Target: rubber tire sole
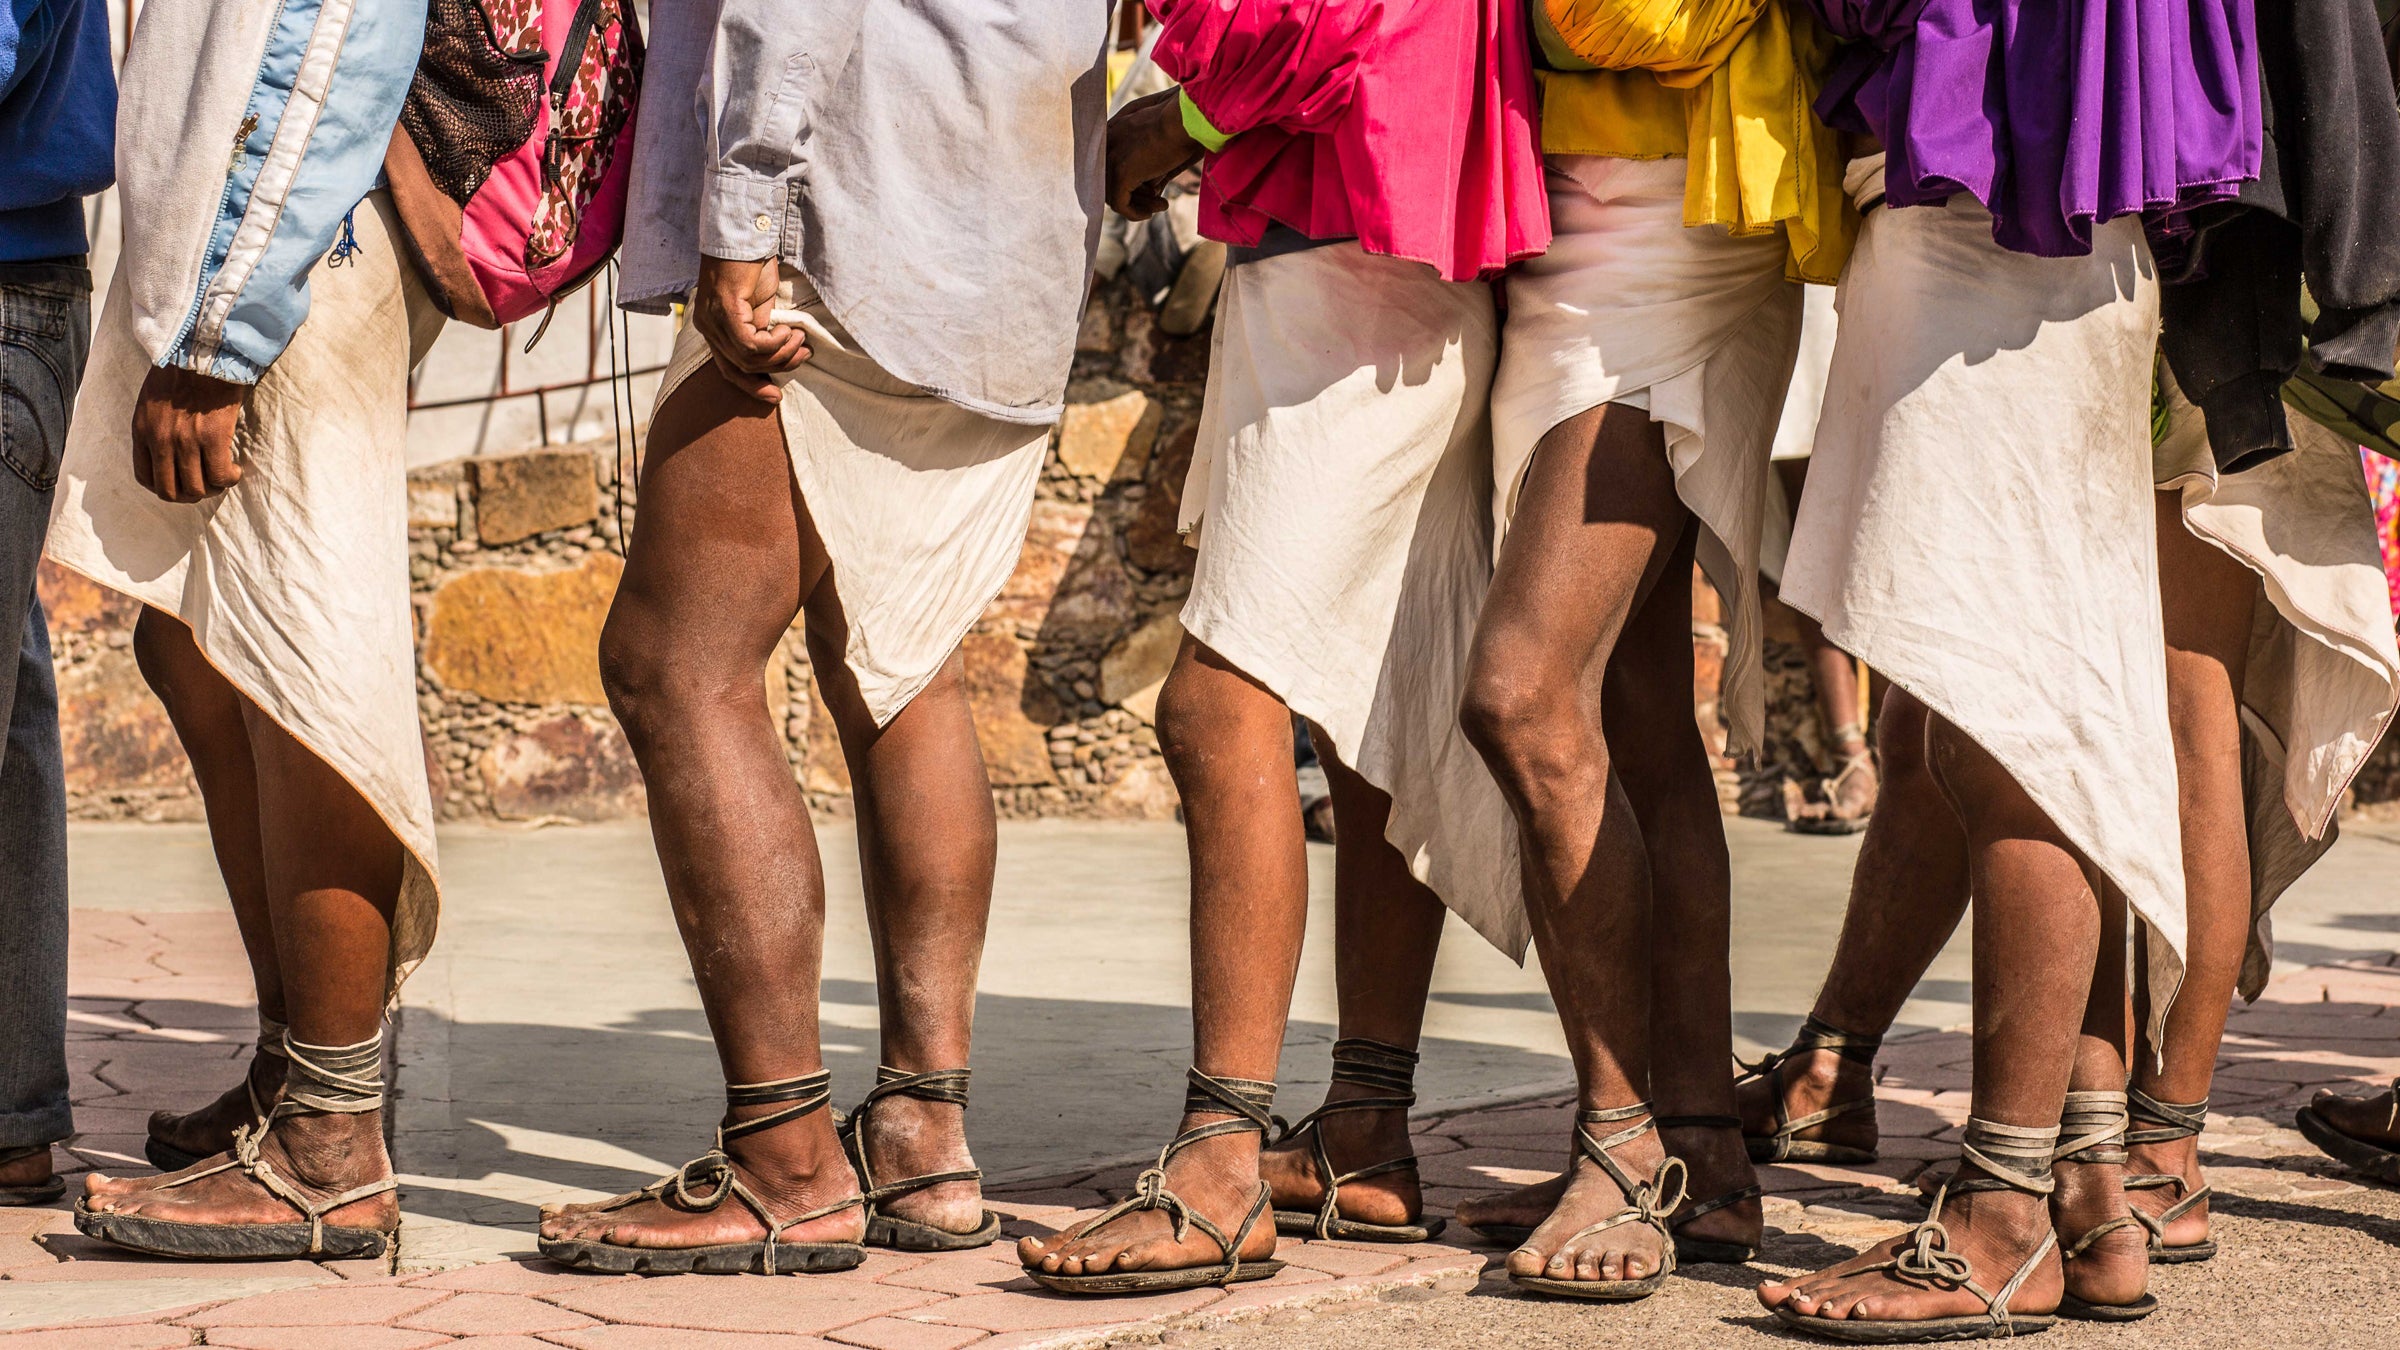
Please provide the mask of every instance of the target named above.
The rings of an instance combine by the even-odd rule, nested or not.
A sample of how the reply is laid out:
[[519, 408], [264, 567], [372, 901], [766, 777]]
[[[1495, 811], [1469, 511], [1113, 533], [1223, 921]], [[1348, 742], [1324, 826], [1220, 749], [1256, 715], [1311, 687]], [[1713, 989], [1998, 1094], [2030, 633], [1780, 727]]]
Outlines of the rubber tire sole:
[[2218, 1252], [2218, 1244], [2212, 1240], [2205, 1240], [2199, 1243], [2165, 1247], [2151, 1252], [2149, 1258], [2151, 1265], [2174, 1265], [2203, 1262], [2212, 1259]]
[[1796, 1313], [1779, 1306], [1773, 1314], [1783, 1325], [1824, 1339], [1863, 1344], [1900, 1344], [1994, 1339], [2037, 1334], [2051, 1328], [2057, 1320], [2054, 1315], [2019, 1314], [2012, 1317], [2010, 1330], [2003, 1331], [1986, 1315], [1907, 1322], [1820, 1318]]
[[326, 1225], [321, 1250], [310, 1251], [311, 1226], [306, 1222], [256, 1225], [203, 1225], [87, 1210], [79, 1203], [72, 1215], [76, 1228], [86, 1235], [134, 1252], [190, 1260], [302, 1260], [321, 1261], [381, 1258], [397, 1243], [397, 1232]]
[[2060, 1317], [2074, 1320], [2103, 1323], [2127, 1323], [2141, 1320], [2157, 1310], [2160, 1305], [2155, 1295], [2145, 1293], [2140, 1299], [2128, 1304], [2096, 1304], [2088, 1303], [2070, 1294], [2063, 1297], [2058, 1313]]
[[1169, 1271], [1143, 1271], [1081, 1276], [1053, 1275], [1027, 1266], [1026, 1276], [1054, 1292], [1079, 1296], [1114, 1296], [1168, 1292], [1249, 1282], [1269, 1278], [1283, 1269], [1285, 1263], [1271, 1258], [1241, 1262], [1237, 1272], [1227, 1263]]
[[28, 1186], [0, 1186], [0, 1207], [23, 1207], [49, 1204], [63, 1197], [67, 1188], [64, 1178], [53, 1176], [49, 1181]]
[[983, 1220], [977, 1229], [967, 1233], [959, 1233], [929, 1225], [881, 1214], [874, 1214], [868, 1219], [864, 1241], [865, 1246], [912, 1253], [939, 1253], [969, 1250], [989, 1245], [1000, 1239], [1003, 1221], [1000, 1215], [987, 1209], [982, 1212]]
[[2311, 1107], [2302, 1107], [2295, 1115], [2296, 1126], [2309, 1141], [2334, 1160], [2370, 1179], [2390, 1185], [2400, 1185], [2400, 1151], [2348, 1136], [2317, 1115]]
[[1555, 1297], [1601, 1302], [1634, 1302], [1648, 1297], [1662, 1287], [1673, 1271], [1671, 1267], [1641, 1280], [1595, 1281], [1556, 1280], [1545, 1277], [1509, 1275], [1510, 1283], [1517, 1288]]
[[[1329, 1224], [1325, 1240], [1402, 1244], [1433, 1241], [1446, 1228], [1446, 1220], [1436, 1217], [1416, 1225], [1379, 1225], [1337, 1218]], [[1273, 1215], [1278, 1235], [1307, 1239], [1317, 1239], [1318, 1214], [1312, 1212], [1276, 1210]]]
[[777, 1243], [773, 1269], [766, 1268], [764, 1243], [729, 1244], [683, 1249], [646, 1249], [580, 1239], [542, 1239], [537, 1244], [543, 1256], [572, 1268], [618, 1274], [824, 1274], [854, 1269], [867, 1259], [866, 1247], [858, 1243]]

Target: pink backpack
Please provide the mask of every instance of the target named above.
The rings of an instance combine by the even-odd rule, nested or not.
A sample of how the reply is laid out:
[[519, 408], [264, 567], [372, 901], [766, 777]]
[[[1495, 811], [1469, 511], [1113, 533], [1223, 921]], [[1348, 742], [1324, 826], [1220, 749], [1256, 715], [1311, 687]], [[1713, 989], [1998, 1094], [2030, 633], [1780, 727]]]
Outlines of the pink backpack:
[[622, 233], [644, 45], [629, 0], [430, 0], [425, 46], [385, 163], [391, 195], [416, 263], [436, 302], [450, 317], [492, 329], [542, 311], [597, 273], [615, 251]]

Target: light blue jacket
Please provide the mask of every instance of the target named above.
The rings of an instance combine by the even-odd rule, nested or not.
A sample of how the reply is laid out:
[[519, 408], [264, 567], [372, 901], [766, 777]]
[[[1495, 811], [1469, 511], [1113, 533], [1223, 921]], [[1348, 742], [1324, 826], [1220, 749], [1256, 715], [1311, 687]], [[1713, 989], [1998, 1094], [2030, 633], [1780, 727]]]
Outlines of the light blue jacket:
[[137, 332], [154, 363], [254, 384], [285, 348], [309, 311], [308, 276], [341, 237], [348, 214], [380, 181], [382, 161], [417, 63], [426, 21], [425, 0], [147, 0], [132, 35], [123, 74], [117, 148], [126, 236], [118, 283], [130, 286]]

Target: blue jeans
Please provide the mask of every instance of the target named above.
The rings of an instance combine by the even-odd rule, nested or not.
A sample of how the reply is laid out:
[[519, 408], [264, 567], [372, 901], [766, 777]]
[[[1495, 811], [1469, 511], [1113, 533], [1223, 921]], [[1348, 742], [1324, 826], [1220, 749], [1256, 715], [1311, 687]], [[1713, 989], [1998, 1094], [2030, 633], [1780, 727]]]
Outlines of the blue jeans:
[[54, 678], [45, 620], [34, 585], [71, 411], [89, 347], [90, 275], [79, 263], [0, 264], [0, 635], [22, 635], [13, 661], [0, 662], [0, 831], [0, 1150], [65, 1140], [73, 1131], [64, 1041], [69, 922], [63, 773]]

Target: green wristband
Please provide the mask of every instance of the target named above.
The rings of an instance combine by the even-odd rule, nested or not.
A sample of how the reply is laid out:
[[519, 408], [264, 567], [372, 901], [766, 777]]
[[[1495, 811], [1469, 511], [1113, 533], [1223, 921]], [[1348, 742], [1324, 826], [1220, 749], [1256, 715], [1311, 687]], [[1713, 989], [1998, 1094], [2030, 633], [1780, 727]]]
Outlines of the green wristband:
[[1186, 91], [1178, 90], [1178, 99], [1182, 122], [1188, 134], [1209, 153], [1220, 152], [1233, 137], [1218, 130], [1197, 106]]

